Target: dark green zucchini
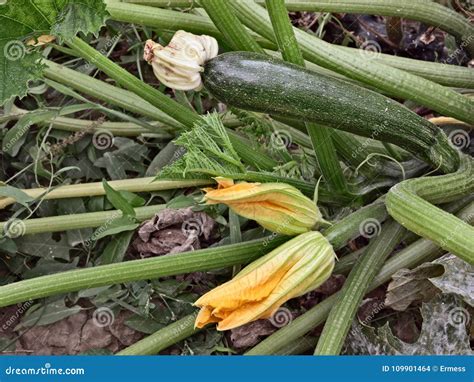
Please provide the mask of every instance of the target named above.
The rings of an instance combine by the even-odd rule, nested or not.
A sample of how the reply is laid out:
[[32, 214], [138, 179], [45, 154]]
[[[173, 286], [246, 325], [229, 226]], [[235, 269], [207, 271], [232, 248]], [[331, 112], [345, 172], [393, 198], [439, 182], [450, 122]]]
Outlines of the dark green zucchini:
[[257, 53], [247, 52], [231, 52], [217, 56], [206, 63], [202, 77], [205, 86], [212, 95], [229, 106], [307, 121], [315, 122], [363, 136], [395, 144], [409, 151], [414, 155], [447, 173], [455, 171], [459, 166], [459, 153], [450, 143], [443, 131], [436, 126], [399, 103], [378, 93], [345, 81], [313, 72], [289, 63]]

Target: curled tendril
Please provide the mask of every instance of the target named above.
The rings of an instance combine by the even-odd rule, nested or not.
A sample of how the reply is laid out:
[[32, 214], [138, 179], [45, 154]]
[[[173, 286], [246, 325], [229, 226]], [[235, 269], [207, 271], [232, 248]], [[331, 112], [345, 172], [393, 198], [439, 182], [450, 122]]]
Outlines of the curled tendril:
[[198, 36], [181, 30], [176, 32], [169, 44], [165, 47], [151, 40], [147, 40], [144, 51], [144, 59], [153, 66], [154, 73], [160, 82], [173, 89], [180, 90], [200, 90], [202, 87], [202, 82], [200, 74], [203, 70], [204, 63], [218, 55], [218, 45], [216, 40], [212, 37], [204, 35]]

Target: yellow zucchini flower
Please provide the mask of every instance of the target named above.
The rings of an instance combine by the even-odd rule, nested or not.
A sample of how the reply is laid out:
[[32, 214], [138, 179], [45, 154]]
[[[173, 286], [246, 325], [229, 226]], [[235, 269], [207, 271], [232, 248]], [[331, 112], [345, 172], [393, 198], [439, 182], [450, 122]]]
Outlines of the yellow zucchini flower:
[[314, 231], [299, 235], [250, 264], [241, 271], [231, 280], [217, 287], [204, 295], [193, 304], [201, 308], [194, 326], [200, 328], [210, 323], [218, 322], [217, 330], [226, 330], [238, 327], [252, 321], [263, 318], [269, 318], [284, 303], [290, 299], [304, 294], [318, 287], [331, 275], [335, 261], [335, 253], [330, 243], [321, 233]]
[[206, 193], [204, 200], [209, 204], [225, 204], [236, 213], [246, 218], [257, 221], [261, 226], [271, 231], [287, 235], [295, 235], [306, 232], [316, 228], [318, 224], [324, 221], [316, 203], [309, 199], [293, 186], [283, 183], [251, 183], [243, 182], [236, 184], [230, 179], [222, 178], [216, 178], [218, 189], [204, 188]]

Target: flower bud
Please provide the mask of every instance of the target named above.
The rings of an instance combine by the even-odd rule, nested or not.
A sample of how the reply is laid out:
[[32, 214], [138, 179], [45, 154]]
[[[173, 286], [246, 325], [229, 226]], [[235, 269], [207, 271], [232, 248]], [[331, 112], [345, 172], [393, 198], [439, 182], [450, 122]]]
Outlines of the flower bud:
[[169, 44], [165, 47], [151, 40], [147, 40], [144, 51], [144, 59], [152, 65], [154, 73], [160, 82], [173, 89], [180, 90], [198, 90], [203, 87], [200, 73], [204, 70], [202, 64], [218, 55], [218, 45], [216, 40], [212, 37], [204, 35], [198, 36], [181, 30], [176, 32]]
[[217, 177], [218, 189], [207, 188], [203, 190], [207, 193], [203, 199], [209, 204], [225, 204], [236, 213], [242, 216], [256, 221], [265, 228], [274, 232], [289, 235], [294, 235], [306, 232], [317, 227], [318, 223], [323, 221], [321, 213], [314, 202], [305, 196], [298, 190], [292, 186], [284, 183], [252, 183], [242, 182], [235, 185], [232, 180]]
[[217, 330], [228, 330], [258, 319], [271, 317], [281, 305], [290, 299], [304, 294], [316, 288], [329, 278], [333, 270], [335, 262], [335, 253], [330, 243], [321, 233], [314, 231], [299, 235], [247, 266], [230, 281], [219, 286], [204, 295], [195, 302], [201, 309], [196, 319], [195, 326], [201, 328], [209, 323], [218, 322]]

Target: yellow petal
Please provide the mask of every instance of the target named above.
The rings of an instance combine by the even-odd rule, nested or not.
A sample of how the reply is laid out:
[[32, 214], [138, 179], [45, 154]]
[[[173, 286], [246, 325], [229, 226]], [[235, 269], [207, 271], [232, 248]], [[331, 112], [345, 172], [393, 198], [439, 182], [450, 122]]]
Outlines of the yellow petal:
[[307, 232], [289, 241], [246, 267], [232, 280], [210, 291], [196, 301], [195, 305], [202, 307], [195, 325], [199, 327], [214, 321], [218, 323], [218, 330], [228, 330], [260, 318], [267, 318], [276, 311], [278, 307], [290, 299], [303, 294], [317, 287], [329, 277], [333, 269], [335, 260], [335, 254], [331, 245], [320, 232]]
[[291, 262], [279, 263], [278, 258], [273, 261], [267, 262], [261, 267], [243, 276], [238, 275], [232, 280], [212, 290], [204, 295], [194, 303], [198, 306], [211, 306], [217, 309], [215, 313], [226, 310], [235, 309], [245, 304], [253, 302], [259, 302], [268, 296], [274, 289], [292, 266]]
[[231, 179], [223, 177], [218, 177], [214, 178], [218, 184], [218, 187], [219, 189], [224, 188], [228, 188], [234, 185], [234, 183], [233, 179]]
[[196, 318], [194, 327], [197, 328], [201, 328], [211, 323], [218, 322], [218, 319], [214, 318], [211, 313], [212, 309], [206, 306], [205, 306], [200, 309], [200, 310]]

